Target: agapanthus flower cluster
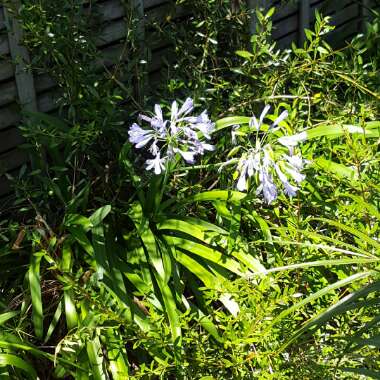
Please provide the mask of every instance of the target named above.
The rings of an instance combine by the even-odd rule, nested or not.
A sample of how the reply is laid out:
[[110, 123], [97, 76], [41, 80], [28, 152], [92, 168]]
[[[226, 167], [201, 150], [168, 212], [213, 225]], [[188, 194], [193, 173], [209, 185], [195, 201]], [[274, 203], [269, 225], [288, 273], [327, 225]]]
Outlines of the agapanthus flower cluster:
[[[248, 137], [254, 133], [255, 137], [254, 143], [248, 138], [249, 144], [244, 144], [244, 152], [239, 159], [236, 168], [238, 175], [238, 180], [236, 186], [239, 191], [246, 191], [251, 177], [254, 177], [258, 183], [256, 194], [263, 194], [265, 201], [269, 204], [277, 198], [278, 194], [278, 185], [281, 184], [286, 195], [293, 197], [299, 189], [300, 184], [306, 177], [301, 172], [306, 162], [299, 153], [295, 155], [294, 151], [297, 143], [306, 137], [303, 135], [294, 135], [297, 137], [288, 136], [284, 136], [276, 140], [282, 145], [282, 149], [273, 149], [273, 145], [268, 140], [273, 142], [273, 138], [268, 137], [281, 122], [286, 119], [288, 115], [287, 111], [282, 112], [278, 118], [271, 124], [265, 132], [261, 130], [266, 116], [270, 108], [267, 105], [262, 112], [259, 120], [254, 116], [250, 119]], [[240, 126], [235, 126], [232, 131], [232, 140], [236, 145], [236, 137], [239, 133]], [[284, 147], [288, 148], [288, 152], [284, 151]], [[245, 142], [247, 142], [247, 137], [245, 134]]]
[[194, 108], [193, 100], [188, 97], [179, 109], [177, 101], [172, 102], [170, 119], [165, 119], [160, 105], [156, 104], [154, 108], [154, 116], [139, 115], [139, 120], [147, 123], [148, 127], [144, 128], [134, 122], [129, 131], [129, 141], [138, 149], [145, 147], [153, 157], [146, 160], [146, 170], [152, 170], [157, 175], [164, 171], [167, 163], [172, 160], [178, 153], [186, 163], [194, 164], [196, 155], [203, 155], [205, 151], [210, 151], [214, 150], [214, 146], [203, 141], [211, 139], [211, 134], [215, 127], [214, 123], [210, 121], [206, 110], [196, 116], [190, 115]]

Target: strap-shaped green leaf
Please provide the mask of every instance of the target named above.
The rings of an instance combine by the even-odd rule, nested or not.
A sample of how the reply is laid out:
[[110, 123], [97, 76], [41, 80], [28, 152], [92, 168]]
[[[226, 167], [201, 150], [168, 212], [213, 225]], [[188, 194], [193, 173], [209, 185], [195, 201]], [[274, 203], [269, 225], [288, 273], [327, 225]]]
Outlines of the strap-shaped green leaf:
[[78, 315], [76, 309], [75, 304], [73, 300], [73, 295], [71, 289], [66, 289], [68, 290], [64, 290], [64, 302], [66, 319], [67, 327], [70, 330], [78, 326]]
[[186, 239], [174, 237], [170, 237], [170, 240], [176, 247], [211, 261], [219, 265], [240, 276], [244, 276], [245, 275], [244, 271], [242, 267], [239, 263], [218, 250]]
[[31, 296], [32, 304], [32, 320], [35, 332], [37, 338], [43, 339], [43, 310], [41, 290], [40, 265], [42, 256], [42, 252], [38, 252], [32, 256], [31, 263], [29, 268], [28, 275]]
[[72, 226], [68, 228], [71, 234], [74, 238], [90, 256], [93, 257], [94, 255], [94, 251], [93, 247], [91, 243], [87, 237], [85, 231], [79, 226]]
[[25, 375], [29, 378], [33, 379], [37, 379], [37, 373], [35, 369], [28, 363], [24, 360], [15, 355], [11, 354], [6, 354], [0, 353], [0, 367], [9, 366], [15, 367], [20, 369], [25, 372]]
[[218, 120], [215, 124], [215, 129], [212, 133], [216, 133], [216, 132], [234, 125], [238, 125], [247, 124], [249, 123], [251, 118], [250, 117], [242, 116], [231, 116], [233, 117], [228, 117]]
[[128, 359], [124, 343], [121, 337], [116, 330], [110, 328], [105, 330], [105, 335], [107, 351], [107, 355], [109, 371], [111, 372], [113, 380], [123, 380], [129, 378], [129, 366]]
[[104, 359], [99, 339], [97, 336], [86, 342], [86, 348], [89, 361], [92, 370], [91, 372], [94, 380], [106, 380], [107, 378], [104, 371], [103, 364]]
[[60, 301], [54, 314], [51, 322], [48, 328], [48, 330], [45, 337], [44, 343], [46, 343], [50, 338], [53, 332], [57, 325], [62, 314], [63, 306], [62, 308], [63, 301]]
[[9, 311], [11, 312], [7, 312], [0, 314], [0, 326], [7, 322], [7, 321], [11, 319], [15, 316], [19, 314], [19, 312], [17, 311]]
[[111, 211], [111, 207], [110, 205], [106, 205], [98, 209], [88, 218], [94, 227], [97, 226], [103, 222], [103, 221]]
[[[368, 271], [354, 274], [342, 280], [336, 282], [314, 293], [280, 313], [272, 322], [270, 325], [270, 327], [277, 323], [288, 315], [301, 308], [311, 302], [321, 297], [338, 288], [343, 287], [357, 281], [376, 275], [376, 271]], [[339, 302], [331, 307], [331, 308], [320, 314], [296, 332], [296, 334], [289, 339], [279, 350], [281, 352], [293, 342], [304, 331], [319, 321], [324, 320], [330, 314], [335, 312], [333, 310], [341, 306], [347, 299], [344, 299]], [[347, 296], [350, 297], [351, 295]]]
[[226, 201], [238, 203], [247, 196], [246, 194], [241, 192], [236, 191], [220, 190], [211, 190], [213, 191], [208, 191], [196, 194], [183, 200], [185, 202], [210, 201]]

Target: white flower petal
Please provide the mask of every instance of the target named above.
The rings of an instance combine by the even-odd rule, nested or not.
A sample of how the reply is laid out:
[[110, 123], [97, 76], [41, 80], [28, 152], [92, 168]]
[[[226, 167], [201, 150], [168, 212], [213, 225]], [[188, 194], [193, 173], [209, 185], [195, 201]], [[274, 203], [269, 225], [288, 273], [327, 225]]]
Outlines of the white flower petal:
[[273, 123], [273, 127], [278, 125], [281, 122], [288, 117], [288, 110], [287, 112], [286, 110], [282, 112], [279, 116]]
[[149, 124], [151, 121], [151, 117], [149, 117], [145, 115], [140, 114], [139, 117], [140, 120], [143, 120], [148, 122]]
[[[259, 124], [260, 128], [262, 124], [265, 117], [269, 111], [270, 109], [270, 105], [266, 105], [262, 112], [260, 116]], [[259, 129], [258, 127], [257, 129]]]
[[296, 195], [299, 188], [290, 184], [289, 182], [285, 182], [284, 184], [283, 182], [285, 194], [289, 196], [290, 197], [292, 197]]
[[246, 191], [247, 186], [245, 174], [243, 176], [243, 173], [242, 173], [239, 178], [239, 179], [237, 183], [237, 188], [238, 190], [244, 192], [242, 191]]
[[284, 155], [284, 157], [288, 162], [290, 165], [299, 170], [303, 170], [302, 169], [304, 166], [304, 160], [303, 160], [301, 155], [299, 154], [297, 155], [291, 155], [293, 156]]
[[191, 98], [187, 98], [179, 110], [177, 116], [178, 114], [178, 117], [187, 115], [187, 114], [193, 110], [193, 101]]
[[259, 174], [259, 178], [261, 183], [261, 187], [264, 197], [265, 201], [269, 204], [273, 202], [277, 197], [277, 188], [273, 182], [271, 177], [269, 173], [264, 169], [262, 169]]
[[165, 168], [164, 164], [166, 160], [166, 157], [162, 158], [161, 160], [159, 152], [156, 157], [154, 159], [150, 159], [146, 160], [146, 165], [147, 163], [146, 170], [149, 170], [154, 169], [154, 173], [157, 175], [161, 174], [161, 172], [165, 170]]
[[288, 180], [285, 174], [282, 172], [277, 164], [275, 164], [273, 165], [280, 180], [283, 184], [287, 182], [288, 182]]
[[240, 175], [239, 179], [237, 183], [237, 189], [240, 191], [246, 191], [247, 187], [246, 177], [248, 165], [248, 161], [244, 159], [242, 161], [241, 159], [238, 165], [238, 169], [240, 170]]
[[202, 148], [205, 150], [210, 151], [214, 151], [216, 149], [215, 146], [207, 143], [202, 143], [201, 141]]
[[158, 104], [157, 104], [154, 106], [156, 118], [162, 121], [163, 121], [163, 114], [161, 106]]
[[276, 163], [274, 166], [277, 174], [284, 187], [285, 194], [286, 194], [291, 197], [295, 196], [298, 190], [299, 190], [298, 187], [294, 186], [291, 184], [289, 182], [286, 176], [280, 169]]
[[249, 122], [249, 127], [254, 127], [258, 132], [260, 128], [260, 125], [256, 117], [254, 116], [256, 115], [253, 115]]
[[294, 169], [287, 167], [286, 166], [286, 171], [290, 174], [292, 178], [295, 182], [300, 183], [304, 180], [306, 176], [303, 174], [302, 174], [295, 169]]
[[160, 151], [157, 145], [157, 140], [155, 140], [152, 144], [149, 149], [149, 151], [153, 156], [157, 156], [158, 155]]
[[178, 115], [178, 105], [176, 101], [173, 101], [171, 108], [171, 121], [173, 122], [177, 121]]
[[196, 152], [188, 151], [183, 151], [177, 148], [173, 148], [173, 151], [180, 154], [184, 160], [188, 163], [194, 163], [194, 157], [196, 154]]
[[152, 135], [148, 135], [148, 136], [142, 139], [135, 145], [135, 148], [139, 149], [140, 148], [141, 148], [147, 144], [153, 137]]

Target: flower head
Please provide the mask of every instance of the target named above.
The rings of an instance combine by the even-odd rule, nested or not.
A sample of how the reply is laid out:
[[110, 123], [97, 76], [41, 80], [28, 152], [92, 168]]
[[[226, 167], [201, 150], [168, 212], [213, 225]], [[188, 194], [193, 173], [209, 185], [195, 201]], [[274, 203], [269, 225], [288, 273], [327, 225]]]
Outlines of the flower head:
[[[270, 143], [270, 136], [268, 132], [274, 127], [280, 124], [288, 115], [288, 111], [283, 111], [275, 120], [266, 132], [259, 133], [264, 120], [269, 110], [269, 106], [266, 106], [258, 119], [253, 115], [248, 125], [256, 130], [255, 135], [256, 139], [253, 143], [250, 139], [250, 135], [245, 137], [245, 144], [239, 147], [244, 151], [237, 163], [236, 169], [238, 173], [238, 179], [236, 186], [239, 191], [247, 191], [251, 178], [256, 180], [257, 184], [256, 193], [263, 195], [265, 201], [269, 204], [273, 202], [278, 196], [278, 189], [282, 187], [284, 193], [290, 197], [295, 196], [299, 188], [296, 184], [300, 184], [305, 179], [305, 175], [301, 173], [305, 163], [300, 154], [293, 155], [293, 149], [300, 140], [304, 139], [304, 135], [300, 134], [294, 138], [287, 136], [278, 139], [281, 145], [275, 145]], [[236, 130], [240, 127], [235, 125], [232, 128], [232, 136], [236, 145], [237, 138]], [[292, 147], [289, 154], [284, 154], [282, 145]]]
[[196, 116], [189, 115], [194, 109], [193, 99], [187, 98], [180, 108], [175, 100], [172, 102], [170, 119], [165, 120], [161, 106], [157, 104], [154, 107], [154, 112], [153, 116], [139, 115], [140, 122], [147, 122], [149, 126], [145, 130], [139, 125], [135, 123], [131, 126], [128, 132], [129, 136], [129, 141], [137, 148], [147, 147], [147, 149], [153, 158], [146, 161], [146, 170], [154, 169], [155, 174], [159, 174], [165, 170], [165, 163], [177, 154], [187, 163], [194, 163], [196, 155], [203, 155], [205, 151], [210, 151], [214, 150], [214, 146], [201, 140], [209, 140], [215, 127], [209, 118], [206, 110]]

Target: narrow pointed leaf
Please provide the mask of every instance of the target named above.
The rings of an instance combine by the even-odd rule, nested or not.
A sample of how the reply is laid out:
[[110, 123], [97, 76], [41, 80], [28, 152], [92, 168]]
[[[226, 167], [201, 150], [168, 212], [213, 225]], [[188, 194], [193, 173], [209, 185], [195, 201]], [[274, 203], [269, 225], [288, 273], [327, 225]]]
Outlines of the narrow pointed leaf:
[[24, 360], [15, 355], [11, 354], [6, 354], [0, 353], [0, 367], [9, 366], [15, 367], [20, 369], [24, 372], [27, 377], [33, 379], [37, 379], [37, 374], [34, 368], [28, 363]]
[[43, 339], [43, 310], [41, 290], [40, 265], [42, 256], [34, 254], [32, 257], [31, 263], [28, 274], [32, 303], [32, 319], [36, 336], [40, 339]]

